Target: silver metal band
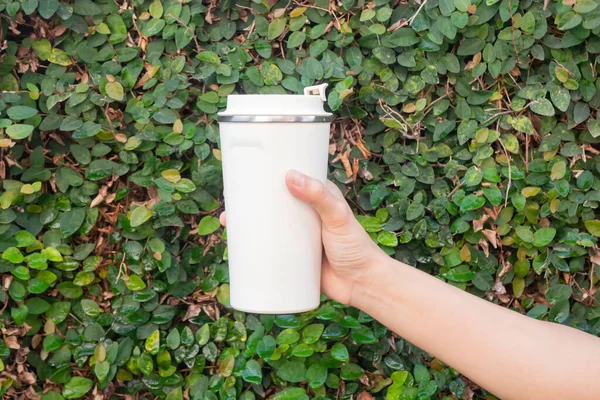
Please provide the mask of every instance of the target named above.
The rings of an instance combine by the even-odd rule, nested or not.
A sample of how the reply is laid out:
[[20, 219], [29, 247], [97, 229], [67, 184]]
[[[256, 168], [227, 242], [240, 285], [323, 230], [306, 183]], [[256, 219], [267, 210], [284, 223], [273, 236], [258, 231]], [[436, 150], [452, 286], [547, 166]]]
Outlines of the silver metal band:
[[217, 122], [238, 123], [327, 123], [331, 122], [333, 118], [331, 115], [327, 116], [298, 116], [292, 115], [286, 116], [278, 115], [217, 115]]

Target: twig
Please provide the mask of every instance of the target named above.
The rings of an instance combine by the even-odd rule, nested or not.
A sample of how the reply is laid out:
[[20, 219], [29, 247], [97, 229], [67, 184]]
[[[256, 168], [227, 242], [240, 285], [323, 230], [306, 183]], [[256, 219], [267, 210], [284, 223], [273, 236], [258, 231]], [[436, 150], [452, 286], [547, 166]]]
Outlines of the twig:
[[165, 17], [171, 17], [175, 20], [189, 32], [191, 32], [191, 34], [196, 46], [196, 50], [199, 54], [203, 49], [200, 45], [196, 36], [193, 30], [191, 30], [186, 24], [185, 25], [181, 19], [171, 14], [167, 14], [169, 15], [165, 15]]
[[523, 133], [525, 134], [526, 146], [526, 156], [525, 161], [526, 171], [529, 172], [528, 168], [529, 148], [529, 136], [527, 133]]
[[515, 111], [511, 110], [507, 110], [509, 111], [504, 111], [496, 114], [491, 117], [482, 123], [482, 125], [486, 125], [485, 124], [502, 115], [509, 114], [513, 113]]
[[505, 146], [500, 138], [498, 138], [498, 140], [501, 145], [507, 159], [508, 165], [508, 184], [506, 190], [505, 199], [505, 203], [504, 207], [507, 207], [509, 194], [509, 190], [512, 184], [512, 172], [510, 158], [506, 149]]
[[511, 0], [508, 0], [508, 9], [510, 14], [511, 24], [511, 38], [513, 45], [516, 57], [516, 61], [517, 67], [520, 62], [519, 59], [519, 55], [516, 44], [514, 36], [514, 23]]
[[555, 59], [553, 61], [561, 67], [567, 71], [568, 75], [572, 76], [570, 77], [575, 77], [575, 74], [570, 70], [562, 64]]
[[[392, 107], [387, 106], [380, 98], [379, 103], [379, 104], [386, 113], [386, 116], [390, 117], [398, 123], [404, 130], [405, 135], [409, 134], [408, 133], [408, 128], [410, 127], [412, 132], [412, 129], [401, 114], [391, 108]], [[392, 115], [395, 115], [401, 119], [403, 121], [401, 121], [397, 119]], [[413, 133], [414, 135], [414, 130]]]
[[423, 115], [427, 115], [431, 110], [433, 105], [439, 101], [445, 98], [449, 97], [448, 93], [447, 93], [442, 96], [431, 102], [423, 112]]
[[119, 270], [118, 275], [115, 282], [116, 283], [118, 282], [121, 276], [123, 271], [124, 263], [126, 257], [126, 253], [123, 249], [123, 256], [121, 261], [119, 265]]
[[110, 105], [106, 104], [106, 108], [102, 110], [107, 120], [110, 127], [112, 133], [115, 134], [115, 130], [111, 120], [108, 114], [108, 110], [109, 106]]
[[459, 184], [455, 186], [453, 190], [447, 195], [446, 196], [447, 199], [451, 199], [449, 198], [459, 189], [464, 185], [464, 182], [459, 182]]
[[421, 11], [427, 2], [427, 0], [424, 0], [421, 4], [420, 6], [414, 15], [407, 21], [409, 26], [413, 23], [415, 19]]

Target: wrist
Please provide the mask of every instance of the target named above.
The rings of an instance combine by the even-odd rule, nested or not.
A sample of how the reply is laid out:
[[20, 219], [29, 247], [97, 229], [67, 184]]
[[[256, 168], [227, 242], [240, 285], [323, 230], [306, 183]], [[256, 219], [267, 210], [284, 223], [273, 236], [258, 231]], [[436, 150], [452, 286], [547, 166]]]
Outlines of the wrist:
[[371, 257], [366, 260], [363, 268], [363, 272], [354, 284], [350, 301], [350, 305], [366, 312], [372, 302], [376, 302], [385, 294], [381, 291], [389, 284], [389, 280], [395, 275], [391, 264], [394, 260], [377, 247], [376, 247], [373, 252]]

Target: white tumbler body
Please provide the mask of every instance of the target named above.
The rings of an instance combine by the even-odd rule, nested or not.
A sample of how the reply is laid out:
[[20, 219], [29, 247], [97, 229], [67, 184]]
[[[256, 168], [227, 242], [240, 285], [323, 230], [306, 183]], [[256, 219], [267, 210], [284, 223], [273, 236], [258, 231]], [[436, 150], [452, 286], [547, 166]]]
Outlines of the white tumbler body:
[[[295, 198], [289, 193], [285, 181], [286, 172], [293, 169], [326, 183], [330, 124], [326, 122], [220, 122], [220, 135], [223, 167], [225, 207], [227, 214], [227, 233], [231, 306], [235, 309], [252, 313], [281, 314], [304, 312], [318, 307], [320, 299], [320, 279], [322, 255], [321, 224], [319, 217], [311, 207]], [[246, 101], [250, 110], [236, 109], [231, 111], [231, 99], [227, 112], [261, 115], [286, 112], [286, 109], [265, 109], [251, 99], [269, 97], [267, 104], [282, 97], [284, 103], [292, 98], [312, 97], [309, 103], [320, 106], [320, 115], [325, 115], [320, 102], [315, 103], [314, 96], [274, 95], [249, 96], [235, 96], [240, 107]], [[308, 110], [302, 110], [304, 116]]]

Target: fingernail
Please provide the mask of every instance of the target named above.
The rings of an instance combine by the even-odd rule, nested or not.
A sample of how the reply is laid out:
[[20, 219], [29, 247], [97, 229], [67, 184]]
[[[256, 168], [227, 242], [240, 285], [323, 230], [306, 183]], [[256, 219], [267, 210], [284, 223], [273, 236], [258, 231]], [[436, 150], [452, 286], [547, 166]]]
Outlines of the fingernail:
[[306, 181], [306, 176], [303, 174], [299, 172], [294, 170], [290, 170], [288, 173], [289, 178], [292, 185], [297, 187], [300, 188], [304, 186]]

